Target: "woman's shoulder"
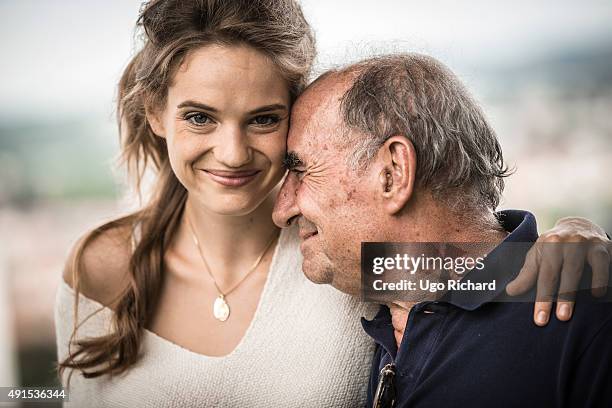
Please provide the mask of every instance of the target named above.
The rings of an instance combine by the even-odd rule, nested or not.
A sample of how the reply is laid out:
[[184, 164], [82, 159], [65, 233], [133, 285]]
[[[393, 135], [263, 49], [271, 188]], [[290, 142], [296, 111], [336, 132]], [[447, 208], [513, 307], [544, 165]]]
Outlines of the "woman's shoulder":
[[[70, 287], [74, 287], [75, 272], [78, 268], [79, 280], [79, 291], [86, 297], [113, 309], [120, 295], [129, 283], [129, 264], [132, 251], [132, 242], [133, 228], [128, 224], [111, 225], [107, 224], [105, 226], [98, 228], [83, 235], [72, 248], [66, 261], [63, 273], [63, 279]], [[80, 262], [75, 262], [77, 257], [80, 257]]]

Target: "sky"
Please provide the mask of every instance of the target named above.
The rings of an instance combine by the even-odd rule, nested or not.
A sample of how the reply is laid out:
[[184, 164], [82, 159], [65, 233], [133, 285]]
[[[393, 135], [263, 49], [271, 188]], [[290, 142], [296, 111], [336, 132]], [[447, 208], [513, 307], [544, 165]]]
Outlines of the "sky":
[[[471, 74], [486, 66], [507, 65], [570, 48], [591, 46], [612, 41], [612, 2], [601, 0], [572, 1], [568, 0], [459, 1], [443, 0], [436, 1], [346, 0], [303, 0], [302, 4], [307, 18], [314, 28], [318, 43], [320, 68], [357, 59], [372, 53], [400, 51], [417, 51], [434, 55], [458, 71]], [[116, 81], [134, 51], [133, 28], [141, 2], [133, 0], [62, 1], [0, 0], [0, 118], [59, 118], [91, 114], [112, 117]]]

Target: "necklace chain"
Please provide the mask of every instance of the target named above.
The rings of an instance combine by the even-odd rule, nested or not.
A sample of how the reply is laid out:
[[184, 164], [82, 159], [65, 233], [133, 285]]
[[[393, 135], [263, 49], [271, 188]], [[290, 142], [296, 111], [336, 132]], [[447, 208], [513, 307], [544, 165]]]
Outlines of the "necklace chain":
[[259, 265], [265, 254], [269, 248], [275, 240], [277, 234], [273, 234], [272, 237], [267, 244], [262, 252], [251, 267], [243, 277], [235, 284], [229, 289], [225, 291], [222, 291], [217, 282], [204, 256], [198, 239], [194, 228], [190, 218], [186, 213], [185, 215], [191, 231], [192, 238], [198, 250], [200, 256], [209, 275], [213, 281], [215, 287], [221, 296], [224, 298], [237, 288]]

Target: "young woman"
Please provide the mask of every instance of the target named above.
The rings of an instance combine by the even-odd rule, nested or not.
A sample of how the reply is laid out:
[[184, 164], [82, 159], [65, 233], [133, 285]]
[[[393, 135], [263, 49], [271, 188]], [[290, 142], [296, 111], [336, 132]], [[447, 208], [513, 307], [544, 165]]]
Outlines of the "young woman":
[[156, 169], [155, 191], [141, 210], [98, 227], [84, 236], [70, 255], [58, 293], [55, 311], [60, 375], [65, 386], [70, 382], [70, 401], [76, 406], [199, 406], [363, 406], [373, 345], [360, 328], [359, 316], [370, 316], [374, 305], [363, 305], [330, 287], [314, 285], [302, 276], [298, 237], [293, 228], [279, 232], [270, 218], [278, 186], [285, 172], [282, 166], [291, 105], [307, 82], [315, 52], [313, 35], [297, 3], [291, 0], [207, 1], [164, 0], [147, 3], [138, 19], [145, 32], [144, 45], [128, 65], [120, 81], [118, 113], [124, 158], [139, 184], [146, 166]]

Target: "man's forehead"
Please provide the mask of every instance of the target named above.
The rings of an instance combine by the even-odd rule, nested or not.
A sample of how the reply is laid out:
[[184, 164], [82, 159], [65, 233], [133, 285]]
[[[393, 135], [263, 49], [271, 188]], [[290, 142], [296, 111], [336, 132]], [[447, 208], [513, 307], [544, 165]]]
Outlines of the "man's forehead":
[[338, 111], [341, 100], [345, 93], [353, 82], [354, 78], [341, 74], [331, 72], [322, 75], [307, 87], [301, 95], [297, 99], [294, 105], [295, 113], [309, 112], [313, 112], [317, 110], [328, 112], [331, 110]]
[[318, 89], [306, 90], [294, 103], [291, 115], [291, 125], [297, 129], [302, 130], [309, 130], [318, 126], [325, 126], [331, 124], [339, 119], [339, 107], [342, 94], [333, 93], [328, 90]]
[[308, 160], [309, 156], [319, 154], [335, 145], [341, 139], [343, 132], [342, 120], [340, 110], [340, 102], [348, 86], [330, 78], [326, 78], [310, 86], [297, 100], [293, 106], [291, 117], [291, 125], [288, 136], [287, 145], [288, 151], [292, 152], [302, 161]]
[[305, 116], [301, 119], [307, 122], [293, 126], [293, 118], [292, 121], [292, 127], [289, 132], [287, 142], [287, 150], [291, 157], [294, 163], [305, 164], [311, 163], [316, 157], [320, 157], [337, 145], [337, 141], [341, 140], [341, 131], [338, 123], [339, 119], [318, 117], [316, 113], [311, 116]]

